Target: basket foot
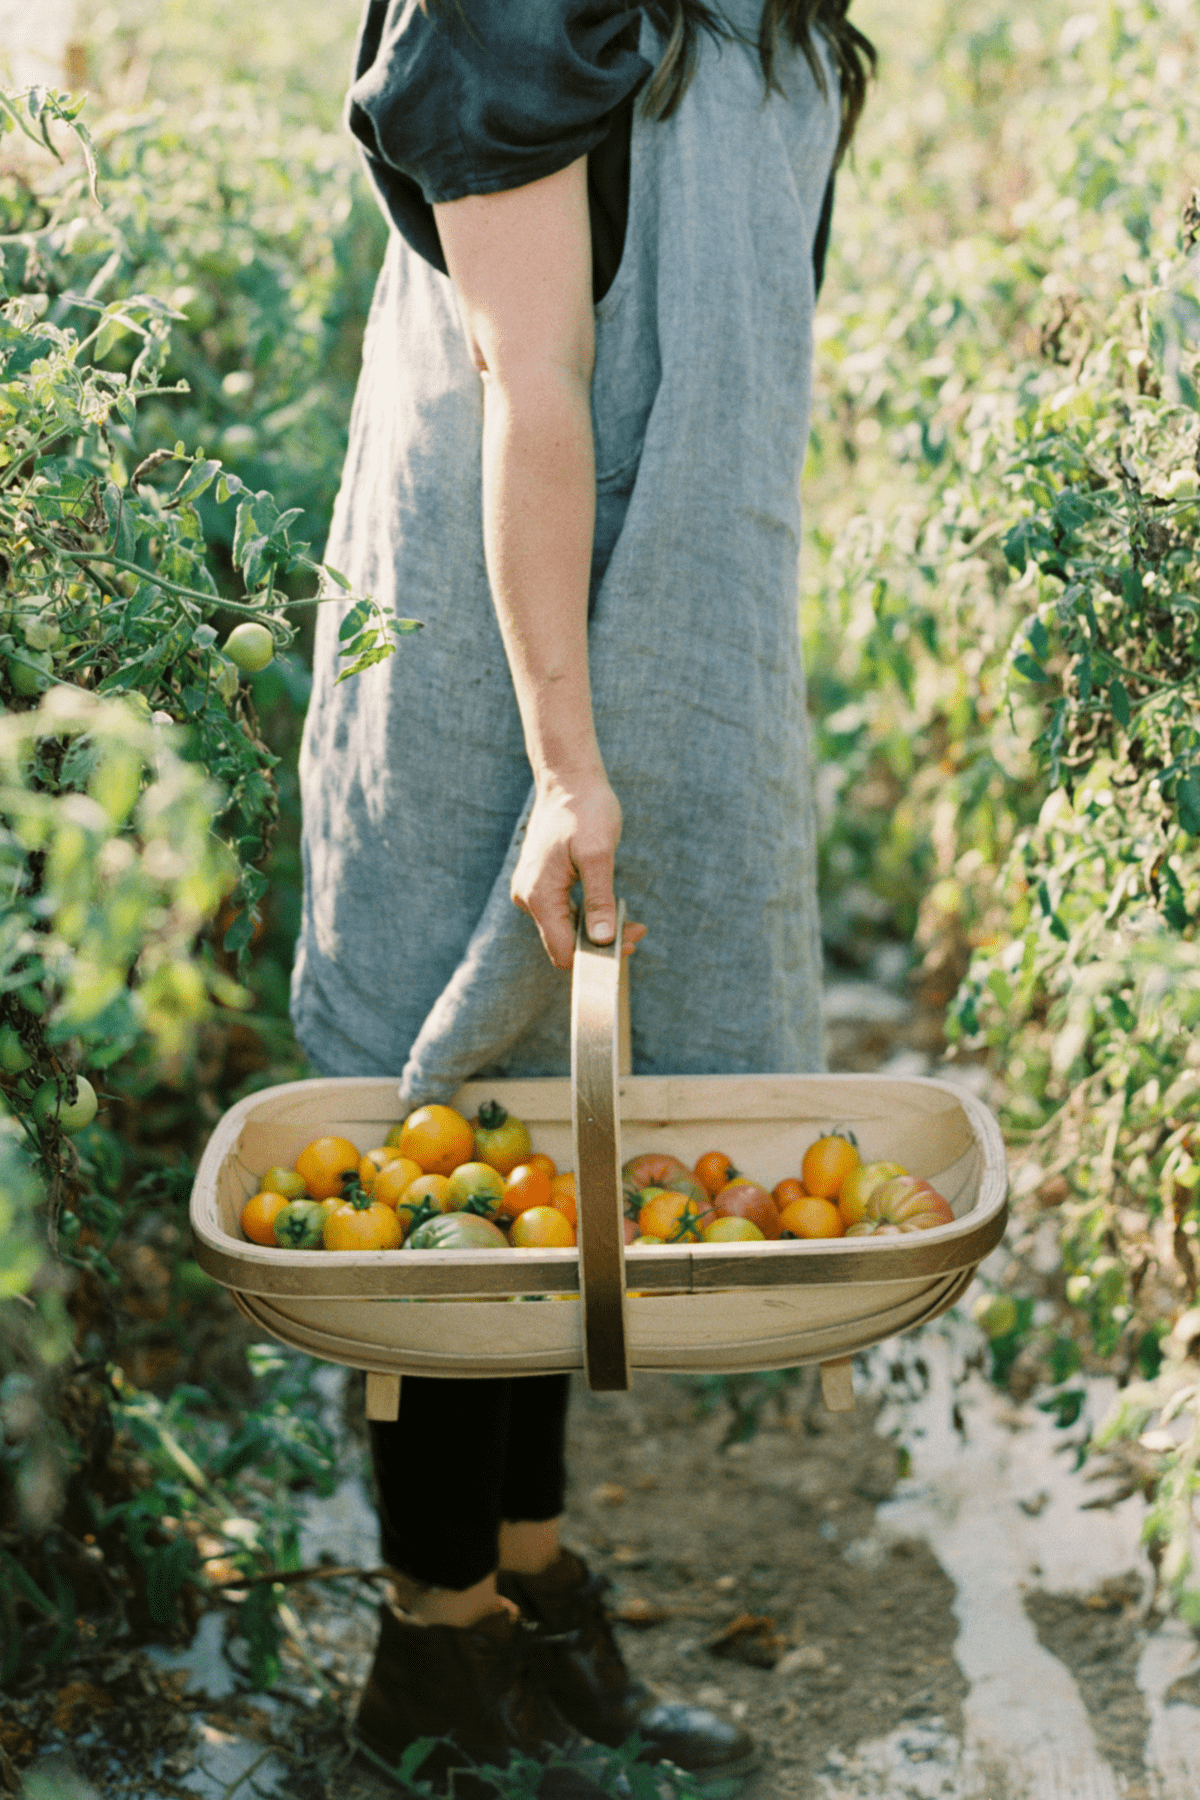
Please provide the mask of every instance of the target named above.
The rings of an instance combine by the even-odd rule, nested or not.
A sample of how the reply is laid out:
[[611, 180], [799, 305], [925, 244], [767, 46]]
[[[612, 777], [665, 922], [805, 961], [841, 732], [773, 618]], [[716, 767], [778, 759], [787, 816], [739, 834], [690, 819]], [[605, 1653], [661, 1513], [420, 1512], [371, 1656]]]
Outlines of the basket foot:
[[854, 1410], [855, 1399], [852, 1381], [852, 1358], [846, 1357], [822, 1362], [819, 1366], [823, 1399], [827, 1409], [832, 1412], [848, 1412]]
[[367, 1419], [380, 1422], [394, 1422], [398, 1419], [401, 1381], [401, 1375], [366, 1371], [365, 1415]]

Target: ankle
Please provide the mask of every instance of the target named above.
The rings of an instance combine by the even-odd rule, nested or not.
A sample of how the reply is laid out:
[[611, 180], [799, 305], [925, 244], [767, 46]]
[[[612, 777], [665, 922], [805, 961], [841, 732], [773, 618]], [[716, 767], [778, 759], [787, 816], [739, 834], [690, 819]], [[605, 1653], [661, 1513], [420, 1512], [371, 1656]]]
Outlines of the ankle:
[[409, 1617], [426, 1626], [448, 1626], [461, 1629], [470, 1628], [490, 1616], [500, 1612], [515, 1620], [520, 1614], [516, 1605], [497, 1591], [496, 1575], [493, 1573], [467, 1590], [446, 1589], [419, 1583], [405, 1576], [392, 1577], [398, 1604]]
[[560, 1555], [560, 1518], [543, 1522], [504, 1522], [501, 1527], [499, 1541], [500, 1566], [502, 1570], [515, 1574], [533, 1576], [544, 1574], [558, 1562]]

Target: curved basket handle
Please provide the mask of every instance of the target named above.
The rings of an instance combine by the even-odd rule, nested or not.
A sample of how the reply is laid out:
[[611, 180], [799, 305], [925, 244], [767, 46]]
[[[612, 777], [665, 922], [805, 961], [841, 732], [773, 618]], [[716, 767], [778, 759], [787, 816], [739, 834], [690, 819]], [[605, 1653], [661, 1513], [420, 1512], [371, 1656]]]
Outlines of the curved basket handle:
[[603, 1392], [629, 1388], [618, 1089], [618, 1048], [625, 1019], [620, 1018], [624, 905], [619, 902], [613, 944], [595, 946], [587, 936], [581, 912], [577, 933], [572, 990], [572, 1102], [576, 1168], [580, 1292], [586, 1373], [590, 1387]]

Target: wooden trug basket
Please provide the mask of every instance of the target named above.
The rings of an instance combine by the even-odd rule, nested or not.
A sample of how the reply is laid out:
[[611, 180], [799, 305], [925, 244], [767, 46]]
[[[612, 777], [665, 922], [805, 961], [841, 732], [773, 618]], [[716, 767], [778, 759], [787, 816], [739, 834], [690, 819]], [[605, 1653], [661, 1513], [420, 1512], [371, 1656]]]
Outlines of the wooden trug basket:
[[[853, 1404], [849, 1360], [856, 1351], [938, 1316], [965, 1291], [979, 1262], [999, 1242], [1006, 1220], [1007, 1171], [1001, 1135], [988, 1109], [971, 1094], [942, 1080], [861, 1075], [629, 1076], [628, 1014], [615, 946], [594, 946], [580, 933], [573, 978], [572, 1078], [468, 1083], [452, 1102], [468, 1118], [492, 1098], [528, 1124], [535, 1148], [576, 1171], [580, 1241], [577, 1249], [328, 1253], [260, 1247], [241, 1236], [239, 1211], [271, 1165], [289, 1165], [312, 1137], [336, 1132], [366, 1150], [381, 1141], [398, 1114], [395, 1078], [313, 1079], [260, 1090], [223, 1115], [201, 1161], [190, 1204], [196, 1258], [265, 1332], [317, 1357], [368, 1371], [368, 1416], [395, 1418], [401, 1375], [508, 1376], [584, 1369], [595, 1389], [625, 1389], [632, 1370], [734, 1372], [820, 1363], [827, 1402], [837, 1410]], [[909, 1236], [624, 1249], [620, 1169], [623, 1156], [665, 1150], [689, 1162], [718, 1147], [767, 1187], [797, 1173], [807, 1145], [834, 1125], [854, 1131], [863, 1160], [893, 1159], [930, 1180], [954, 1208], [955, 1222]]]

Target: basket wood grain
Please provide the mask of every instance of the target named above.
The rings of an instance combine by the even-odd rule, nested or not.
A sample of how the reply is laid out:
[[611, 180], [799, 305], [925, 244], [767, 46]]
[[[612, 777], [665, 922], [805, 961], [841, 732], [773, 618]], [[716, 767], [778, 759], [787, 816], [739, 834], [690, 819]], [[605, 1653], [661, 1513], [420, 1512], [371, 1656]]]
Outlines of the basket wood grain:
[[[956, 1300], [1005, 1229], [1007, 1176], [1001, 1133], [986, 1106], [965, 1090], [940, 1080], [862, 1075], [620, 1076], [620, 960], [613, 946], [594, 947], [581, 937], [573, 982], [573, 1078], [469, 1083], [452, 1101], [469, 1118], [491, 1098], [528, 1124], [535, 1147], [577, 1173], [580, 1249], [332, 1253], [274, 1249], [244, 1240], [239, 1212], [270, 1165], [288, 1165], [313, 1136], [336, 1132], [365, 1150], [380, 1142], [397, 1117], [396, 1079], [316, 1079], [265, 1089], [225, 1113], [207, 1146], [192, 1193], [191, 1218], [197, 1259], [264, 1331], [317, 1356], [366, 1370], [373, 1375], [501, 1376], [585, 1369], [594, 1387], [625, 1387], [631, 1370], [744, 1371], [833, 1362], [938, 1315]], [[893, 1159], [932, 1182], [954, 1208], [954, 1222], [912, 1236], [624, 1249], [619, 1169], [623, 1157], [665, 1150], [690, 1163], [717, 1147], [768, 1187], [798, 1172], [807, 1145], [835, 1125], [854, 1131], [863, 1160]]]

